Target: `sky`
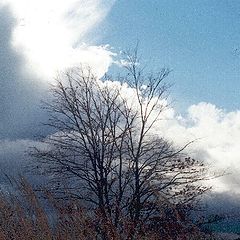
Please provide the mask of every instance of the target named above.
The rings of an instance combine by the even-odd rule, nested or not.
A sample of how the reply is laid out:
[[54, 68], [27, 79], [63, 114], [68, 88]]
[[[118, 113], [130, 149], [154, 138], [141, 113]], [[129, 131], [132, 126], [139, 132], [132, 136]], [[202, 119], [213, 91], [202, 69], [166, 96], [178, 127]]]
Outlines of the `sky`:
[[192, 140], [199, 139], [189, 147], [189, 151], [193, 156], [203, 159], [216, 169], [228, 170], [231, 174], [215, 182], [216, 191], [231, 191], [239, 195], [240, 167], [240, 100], [239, 95], [240, 83], [239, 79], [240, 67], [240, 2], [225, 0], [210, 1], [184, 0], [180, 1], [126, 0], [30, 0], [0, 0], [0, 146], [0, 168], [4, 169], [19, 170], [25, 163], [26, 156], [25, 152], [29, 146], [39, 144], [37, 138], [52, 133], [40, 124], [47, 120], [47, 115], [41, 108], [41, 100], [48, 100], [49, 96], [48, 88], [58, 73], [68, 68], [85, 64], [90, 65], [97, 76], [101, 77], [108, 71], [112, 72], [117, 70], [116, 61], [121, 58], [120, 52], [133, 47], [139, 42], [139, 50], [143, 64], [147, 63], [149, 68], [155, 71], [163, 67], [169, 67], [172, 71], [167, 80], [173, 84], [171, 91], [172, 105], [166, 114], [166, 120], [158, 126], [159, 134], [180, 145]]
[[107, 23], [107, 29], [102, 39], [102, 43], [107, 43], [113, 46], [117, 49], [125, 49], [133, 46], [139, 40], [140, 49], [145, 59], [150, 61], [153, 67], [166, 66], [173, 70], [170, 81], [174, 82], [173, 92], [178, 106], [182, 109], [194, 103], [204, 101], [214, 103], [219, 107], [228, 110], [237, 110], [240, 106], [239, 92], [240, 86], [239, 76], [240, 70], [240, 30], [239, 26], [240, 22], [240, 1], [206, 0], [201, 1], [193, 0], [184, 0], [180, 1], [174, 0], [151, 0], [147, 1], [141, 0], [132, 0], [130, 1], [116, 1], [106, 19]]

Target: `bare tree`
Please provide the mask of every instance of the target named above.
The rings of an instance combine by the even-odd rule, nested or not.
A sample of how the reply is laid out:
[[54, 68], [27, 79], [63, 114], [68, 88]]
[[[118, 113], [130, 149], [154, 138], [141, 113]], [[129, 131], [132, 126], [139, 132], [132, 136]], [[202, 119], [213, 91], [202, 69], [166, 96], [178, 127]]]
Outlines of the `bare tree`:
[[209, 188], [202, 184], [202, 180], [207, 178], [207, 170], [203, 163], [188, 157], [183, 153], [188, 144], [178, 148], [155, 132], [157, 124], [166, 108], [168, 107], [165, 100], [168, 87], [164, 80], [169, 74], [169, 69], [162, 69], [159, 73], [146, 75], [140, 67], [136, 52], [132, 54], [126, 54], [125, 68], [128, 74], [119, 81], [112, 81], [108, 78], [100, 80], [93, 75], [90, 69], [79, 68], [68, 71], [57, 79], [57, 84], [52, 87], [53, 101], [44, 105], [51, 115], [48, 125], [55, 129], [55, 133], [43, 139], [44, 147], [40, 149], [35, 149], [33, 154], [38, 160], [38, 167], [51, 176], [51, 185], [60, 195], [67, 189], [72, 196], [84, 200], [91, 209], [98, 210], [103, 220], [111, 223], [119, 232], [119, 236], [123, 230], [126, 218], [132, 225], [131, 237], [137, 232], [143, 231], [143, 226], [151, 228], [152, 223], [163, 219], [170, 208], [178, 218], [180, 206], [184, 206], [184, 209], [194, 206], [194, 202]]

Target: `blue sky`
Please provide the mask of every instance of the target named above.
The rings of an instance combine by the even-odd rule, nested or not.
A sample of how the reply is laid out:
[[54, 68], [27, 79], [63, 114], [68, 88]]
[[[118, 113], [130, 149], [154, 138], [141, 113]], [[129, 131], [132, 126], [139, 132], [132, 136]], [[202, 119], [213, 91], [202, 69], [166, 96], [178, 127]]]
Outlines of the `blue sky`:
[[177, 107], [183, 109], [192, 104], [203, 101], [212, 103], [228, 111], [235, 110], [240, 108], [240, 83], [239, 79], [240, 73], [240, 1], [226, 1], [218, 0], [204, 1], [190, 0], [186, 1], [168, 0], [133, 0], [129, 1], [117, 0], [108, 15], [105, 21], [96, 31], [96, 35], [101, 32], [102, 37], [99, 42], [112, 45], [116, 50], [123, 49], [135, 46], [138, 39], [140, 43], [140, 51], [145, 59], [150, 61], [151, 67], [155, 70], [160, 67], [170, 67], [173, 71], [168, 79], [175, 84], [171, 91]]

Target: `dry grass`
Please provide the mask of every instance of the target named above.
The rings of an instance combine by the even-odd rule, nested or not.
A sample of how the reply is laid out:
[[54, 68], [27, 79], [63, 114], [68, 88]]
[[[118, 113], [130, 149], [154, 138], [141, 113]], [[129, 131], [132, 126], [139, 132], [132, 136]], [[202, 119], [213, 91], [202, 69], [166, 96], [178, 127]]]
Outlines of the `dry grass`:
[[[0, 194], [0, 240], [87, 240], [99, 239], [110, 240], [136, 239], [147, 240], [191, 240], [210, 239], [210, 237], [205, 238], [199, 231], [199, 229], [193, 227], [189, 232], [186, 232], [186, 228], [182, 228], [178, 222], [169, 221], [163, 226], [161, 226], [166, 232], [160, 232], [158, 227], [150, 231], [149, 229], [138, 233], [136, 231], [134, 237], [129, 235], [135, 230], [131, 228], [131, 224], [127, 220], [123, 222], [122, 232], [117, 229], [116, 230], [110, 220], [104, 222], [97, 212], [91, 214], [82, 208], [78, 201], [60, 201], [55, 199], [50, 193], [46, 193], [47, 200], [41, 201], [30, 185], [22, 178], [17, 184], [20, 193], [13, 195]], [[51, 211], [47, 210], [45, 204], [50, 206]]]

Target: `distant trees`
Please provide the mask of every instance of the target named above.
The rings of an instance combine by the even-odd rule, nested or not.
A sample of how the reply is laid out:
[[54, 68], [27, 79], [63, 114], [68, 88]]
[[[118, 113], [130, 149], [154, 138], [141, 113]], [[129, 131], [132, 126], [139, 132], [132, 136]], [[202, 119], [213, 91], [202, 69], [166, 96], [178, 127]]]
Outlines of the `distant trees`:
[[52, 86], [53, 101], [44, 105], [51, 115], [48, 125], [55, 129], [55, 133], [42, 140], [45, 147], [34, 150], [33, 155], [38, 159], [37, 168], [50, 176], [52, 189], [61, 197], [67, 191], [72, 197], [80, 199], [91, 209], [98, 213], [103, 224], [99, 223], [98, 230], [102, 237], [106, 238], [103, 225], [107, 223], [117, 230], [119, 237], [125, 234], [126, 222], [128, 227], [128, 237], [132, 238], [141, 232], [145, 234], [154, 228], [164, 236], [167, 225], [173, 223], [177, 226], [182, 221], [186, 221], [184, 212], [194, 207], [195, 202], [208, 188], [202, 184], [202, 180], [207, 179], [207, 170], [203, 162], [188, 157], [183, 152], [187, 145], [177, 148], [171, 143], [155, 132], [157, 125], [167, 107], [166, 96], [168, 86], [164, 81], [169, 73], [169, 69], [162, 69], [159, 73], [146, 75], [140, 67], [136, 52], [126, 55], [125, 63], [126, 75], [113, 82], [109, 77], [102, 80], [97, 79], [90, 69], [78, 68], [70, 70], [58, 78], [56, 85]]

